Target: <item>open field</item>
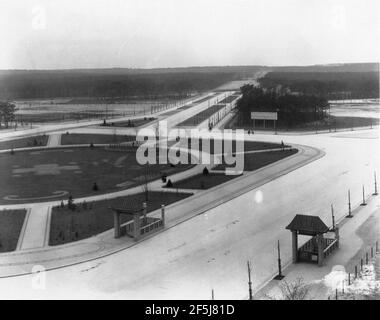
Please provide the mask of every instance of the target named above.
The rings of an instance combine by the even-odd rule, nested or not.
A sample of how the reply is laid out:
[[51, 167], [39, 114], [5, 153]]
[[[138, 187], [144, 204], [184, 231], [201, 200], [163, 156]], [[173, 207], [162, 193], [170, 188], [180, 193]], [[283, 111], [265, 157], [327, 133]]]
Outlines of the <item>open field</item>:
[[[13, 155], [7, 154], [0, 154], [0, 202], [2, 204], [33, 202], [38, 202], [50, 200], [67, 199], [70, 192], [74, 198], [85, 196], [95, 195], [137, 186], [149, 181], [160, 178], [162, 173], [169, 175], [192, 167], [192, 165], [185, 165], [171, 166], [167, 164], [143, 166], [137, 163], [135, 152], [113, 151], [102, 148], [72, 148], [17, 152]], [[99, 190], [93, 190], [93, 186], [96, 181]]]
[[371, 101], [366, 99], [367, 100], [360, 100], [356, 102], [348, 101], [333, 101], [335, 102], [330, 101], [331, 110], [330, 112], [332, 116], [341, 117], [358, 117], [375, 118], [380, 119], [380, 104], [378, 100]]
[[[333, 117], [332, 115], [331, 120], [330, 128], [334, 129], [342, 129], [360, 127], [369, 127], [377, 125], [379, 125], [380, 121], [379, 119], [367, 117], [353, 117], [339, 116]], [[328, 125], [324, 125], [323, 127], [324, 129], [328, 129]]]
[[0, 210], [0, 252], [6, 252], [15, 250], [17, 245], [18, 240], [24, 221], [26, 214], [26, 210], [22, 209], [17, 210]]
[[112, 135], [106, 134], [82, 134], [70, 133], [68, 134], [62, 134], [61, 139], [61, 144], [64, 145], [91, 144], [89, 143], [98, 144], [120, 143], [122, 142], [135, 141], [135, 136]]
[[[278, 131], [297, 131], [301, 132], [310, 131], [323, 131], [329, 130], [333, 131], [336, 129], [347, 129], [365, 127], [371, 128], [371, 127], [378, 125], [380, 120], [378, 118], [370, 117], [341, 116], [330, 116], [330, 121], [327, 117], [325, 120], [317, 122], [311, 122], [303, 125], [291, 126], [288, 127], [284, 126], [276, 126]], [[262, 125], [255, 124], [257, 125], [254, 128], [251, 119], [247, 119], [244, 115], [237, 113], [225, 126], [226, 129], [241, 129], [257, 131], [261, 130], [274, 131], [274, 127], [273, 124], [268, 124], [265, 129]], [[349, 114], [349, 111], [346, 112]]]
[[214, 173], [212, 172], [207, 175], [199, 174], [183, 180], [177, 181], [172, 181], [173, 185], [172, 188], [187, 189], [208, 189], [224, 183], [229, 181], [240, 176], [241, 175], [226, 175], [223, 173]]
[[[142, 203], [146, 201], [144, 192], [137, 194], [115, 199], [98, 201], [84, 204], [76, 204], [76, 210], [69, 210], [66, 205], [64, 208], [58, 207], [53, 207], [52, 212], [49, 245], [58, 245], [87, 238], [113, 228], [113, 212], [109, 207], [121, 207], [133, 210], [137, 210], [142, 208]], [[147, 213], [160, 208], [162, 204], [167, 205], [186, 198], [192, 195], [191, 193], [157, 192], [148, 192]], [[129, 221], [131, 217], [127, 215], [121, 215], [122, 223]]]
[[46, 146], [46, 145], [48, 141], [48, 136], [46, 135], [39, 135], [41, 136], [37, 136], [24, 138], [5, 141], [0, 142], [0, 150], [10, 149], [25, 148], [29, 147]]
[[[200, 70], [196, 68], [160, 69], [143, 70], [133, 69], [88, 69], [84, 72], [80, 70], [69, 70], [65, 72], [49, 70], [43, 71], [4, 71], [0, 73], [0, 94], [9, 100], [34, 99], [49, 99], [57, 97], [83, 98], [88, 96], [99, 99], [109, 98], [110, 101], [131, 99], [139, 96], [164, 97], [181, 95], [212, 90], [226, 82], [235, 79], [240, 71], [236, 68], [217, 67]], [[27, 91], [25, 87], [25, 83], [29, 83]]]
[[[280, 160], [292, 155], [299, 151], [296, 149], [288, 149], [283, 151], [272, 151], [256, 153], [246, 154], [244, 156], [244, 171], [253, 171]], [[232, 166], [224, 164], [221, 164], [214, 167], [214, 170], [224, 170], [224, 169]]]

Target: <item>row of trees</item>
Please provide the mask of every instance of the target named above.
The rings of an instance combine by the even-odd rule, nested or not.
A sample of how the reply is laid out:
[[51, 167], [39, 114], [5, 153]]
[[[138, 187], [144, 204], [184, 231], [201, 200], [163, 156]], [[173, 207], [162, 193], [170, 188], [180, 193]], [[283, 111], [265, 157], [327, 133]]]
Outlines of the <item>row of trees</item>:
[[238, 110], [242, 113], [244, 118], [250, 119], [250, 114], [252, 111], [265, 112], [278, 112], [278, 126], [283, 126], [290, 127], [294, 126], [322, 120], [326, 117], [326, 111], [329, 106], [328, 101], [322, 97], [311, 95], [291, 95], [293, 94], [278, 95], [274, 92], [270, 91], [264, 91], [263, 89], [255, 87], [251, 85], [246, 85], [241, 88], [242, 94], [242, 98], [238, 101], [237, 106]]
[[0, 130], [3, 124], [6, 127], [4, 128], [8, 128], [10, 122], [14, 121], [15, 119], [15, 114], [16, 108], [14, 104], [8, 102], [4, 102], [0, 101]]
[[42, 98], [47, 99], [59, 97], [87, 97], [103, 99], [107, 97], [112, 100], [140, 96], [148, 96], [150, 97], [159, 95], [170, 96], [178, 95], [182, 96], [192, 92], [199, 92], [213, 89], [227, 82], [236, 78], [236, 74], [232, 73], [184, 73], [126, 74], [117, 74], [104, 73], [100, 70], [86, 73], [54, 71], [48, 72], [41, 72], [11, 73], [0, 77], [0, 96], [10, 100], [17, 99], [25, 99]]
[[379, 98], [379, 72], [270, 72], [259, 80], [262, 87], [268, 89], [276, 89], [280, 87], [287, 89], [293, 92], [298, 92], [309, 95], [314, 95], [326, 97], [329, 99], [348, 99], [371, 98]]

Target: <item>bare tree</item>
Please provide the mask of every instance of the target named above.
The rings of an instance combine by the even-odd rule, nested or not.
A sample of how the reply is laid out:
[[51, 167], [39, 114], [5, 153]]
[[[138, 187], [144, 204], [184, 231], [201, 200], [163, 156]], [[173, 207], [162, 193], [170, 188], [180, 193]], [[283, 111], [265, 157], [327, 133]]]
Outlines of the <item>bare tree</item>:
[[282, 295], [282, 299], [285, 300], [307, 300], [310, 292], [310, 286], [307, 284], [305, 284], [302, 278], [297, 278], [295, 281], [291, 282], [283, 281], [280, 286], [280, 288]]
[[311, 299], [310, 295], [310, 291], [311, 287], [302, 280], [304, 279], [300, 277], [295, 280], [296, 281], [289, 282], [285, 280], [283, 280], [279, 286], [281, 292], [281, 296], [280, 297], [276, 297], [268, 295], [265, 297], [271, 300], [307, 300]]
[[5, 127], [8, 128], [9, 122], [14, 121], [15, 119], [15, 111], [17, 111], [17, 109], [14, 104], [8, 102], [4, 102], [0, 101], [0, 129], [1, 127], [1, 122], [3, 122]]

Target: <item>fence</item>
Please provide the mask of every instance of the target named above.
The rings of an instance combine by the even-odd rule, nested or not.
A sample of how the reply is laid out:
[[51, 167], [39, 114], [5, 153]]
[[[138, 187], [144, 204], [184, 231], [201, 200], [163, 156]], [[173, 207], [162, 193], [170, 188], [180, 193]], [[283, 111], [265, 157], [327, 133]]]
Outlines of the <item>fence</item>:
[[345, 293], [345, 289], [349, 288], [355, 281], [357, 279], [361, 277], [364, 269], [373, 262], [375, 257], [379, 254], [379, 239], [374, 244], [370, 246], [365, 249], [364, 253], [358, 262], [356, 263], [351, 271], [347, 273], [346, 277], [342, 280], [342, 284], [341, 289], [337, 288], [336, 287], [334, 295], [329, 295], [327, 299], [330, 300], [337, 300], [341, 297], [342, 299]]

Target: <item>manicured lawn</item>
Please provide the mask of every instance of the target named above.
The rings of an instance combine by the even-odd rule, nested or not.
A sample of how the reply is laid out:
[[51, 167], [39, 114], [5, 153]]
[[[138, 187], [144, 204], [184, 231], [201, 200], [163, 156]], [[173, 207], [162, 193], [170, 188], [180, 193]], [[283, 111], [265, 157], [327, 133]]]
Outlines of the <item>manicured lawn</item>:
[[[110, 200], [105, 200], [89, 203], [84, 208], [83, 204], [77, 204], [75, 211], [69, 210], [66, 204], [64, 208], [56, 207], [52, 209], [51, 223], [49, 245], [57, 245], [87, 238], [113, 228], [113, 211], [108, 207], [118, 207], [122, 206], [128, 209], [137, 210], [142, 208], [142, 204], [145, 200], [145, 194], [141, 193]], [[167, 205], [186, 198], [192, 195], [191, 193], [155, 192], [149, 192], [147, 206], [147, 211], [150, 212], [160, 208], [162, 204]], [[126, 215], [122, 215], [122, 224], [131, 218]]]
[[229, 181], [242, 175], [226, 175], [223, 173], [210, 173], [206, 175], [201, 174], [190, 177], [186, 179], [175, 182], [176, 181], [172, 181], [173, 185], [172, 189], [173, 188], [192, 189], [208, 189], [218, 185]]
[[210, 107], [200, 112], [193, 116], [178, 124], [177, 126], [196, 126], [212, 116], [213, 115], [219, 111], [227, 107], [226, 106], [226, 105], [217, 104]]
[[[16, 119], [18, 122], [29, 123], [41, 123], [60, 122], [89, 119], [103, 119], [106, 115], [105, 111], [100, 111], [98, 112], [50, 112], [42, 113], [16, 114]], [[121, 113], [112, 113], [108, 115], [112, 117], [121, 116]]]
[[[281, 145], [276, 143], [265, 142], [255, 141], [244, 141], [244, 151], [267, 150], [266, 149], [282, 148], [281, 147]], [[216, 144], [214, 140], [210, 140], [210, 154], [214, 154], [215, 152], [215, 148], [214, 148]], [[236, 141], [232, 139], [232, 152], [236, 152]], [[203, 151], [207, 150], [204, 150], [202, 144], [202, 140], [200, 140], [199, 143], [199, 149]], [[191, 144], [190, 139], [188, 143], [188, 148], [192, 149], [191, 148]], [[224, 152], [224, 147], [222, 142], [222, 152]], [[217, 142], [219, 142], [220, 143], [218, 139]]]
[[[69, 192], [75, 198], [106, 193], [133, 187], [143, 184], [145, 180], [149, 181], [159, 179], [162, 173], [169, 175], [188, 169], [194, 165], [182, 165], [172, 166], [168, 164], [162, 164], [140, 165], [136, 159], [136, 154], [135, 150], [125, 151], [108, 150], [101, 147], [84, 147], [82, 148], [72, 148], [15, 152], [15, 154], [0, 154], [0, 204], [37, 202], [61, 199], [67, 199]], [[99, 190], [94, 191], [93, 186], [96, 181]]]
[[[253, 171], [275, 162], [297, 153], [299, 151], [296, 149], [288, 149], [283, 151], [272, 151], [256, 153], [246, 154], [244, 156], [244, 171]], [[229, 165], [224, 164], [220, 164], [213, 169], [218, 170], [223, 170], [227, 167], [234, 167]]]
[[15, 251], [19, 237], [24, 221], [27, 210], [21, 209], [19, 210], [0, 210], [0, 252]]
[[106, 124], [101, 124], [101, 126], [110, 127], [138, 127], [153, 121], [156, 118], [152, 117], [143, 117], [145, 118], [140, 118], [131, 120], [114, 122], [106, 122]]
[[0, 142], [0, 150], [11, 149], [23, 148], [30, 147], [42, 146], [46, 146], [48, 140], [48, 136], [46, 135], [42, 135], [38, 136], [30, 137]]
[[110, 134], [112, 135], [102, 134], [77, 134], [73, 133], [65, 134], [67, 133], [61, 135], [61, 143], [62, 145], [91, 144], [89, 143], [100, 144], [119, 143], [123, 142], [132, 141], [136, 140], [135, 136], [120, 135], [116, 135]]

